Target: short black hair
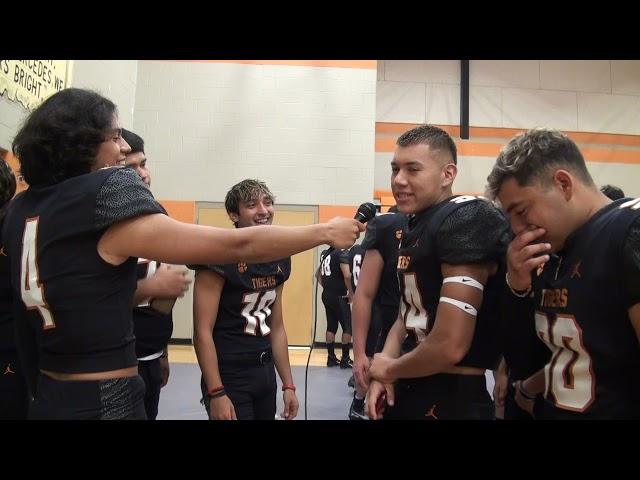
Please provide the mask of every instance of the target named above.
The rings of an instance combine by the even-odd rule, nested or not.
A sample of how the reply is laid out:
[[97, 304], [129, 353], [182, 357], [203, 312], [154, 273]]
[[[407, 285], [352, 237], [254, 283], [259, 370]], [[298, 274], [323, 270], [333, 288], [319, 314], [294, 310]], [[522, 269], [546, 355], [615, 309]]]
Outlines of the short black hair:
[[607, 184], [602, 186], [600, 190], [607, 197], [612, 200], [617, 200], [626, 197], [622, 189], [616, 186]]
[[122, 128], [122, 138], [130, 145], [131, 149], [130, 154], [141, 152], [144, 153], [144, 140], [140, 136], [133, 132], [129, 130]]
[[430, 148], [436, 150], [444, 150], [449, 151], [453, 163], [457, 165], [457, 148], [451, 136], [444, 130], [436, 126], [424, 124], [407, 131], [400, 136], [396, 142], [399, 147], [406, 147], [421, 144], [429, 145]]
[[100, 144], [104, 142], [117, 112], [117, 107], [112, 101], [93, 91], [75, 88], [68, 88], [54, 94], [46, 100], [25, 119], [12, 144], [13, 153], [18, 157], [21, 165], [21, 174], [30, 186], [52, 184], [58, 183], [72, 177], [90, 172], [94, 164]]

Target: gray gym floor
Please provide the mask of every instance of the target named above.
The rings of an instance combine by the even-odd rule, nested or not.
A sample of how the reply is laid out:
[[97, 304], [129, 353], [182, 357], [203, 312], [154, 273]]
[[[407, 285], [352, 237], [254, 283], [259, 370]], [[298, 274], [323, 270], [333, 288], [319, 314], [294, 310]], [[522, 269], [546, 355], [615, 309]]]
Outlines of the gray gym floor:
[[[312, 420], [346, 420], [354, 389], [349, 388], [347, 384], [352, 370], [343, 370], [337, 367], [330, 368], [317, 366], [310, 366], [308, 376], [308, 412], [307, 419]], [[203, 406], [199, 403], [200, 395], [200, 374], [199, 365], [192, 363], [172, 363], [170, 377], [168, 384], [161, 392], [158, 419], [175, 420], [206, 420], [207, 416]], [[292, 371], [300, 405], [297, 420], [304, 420], [305, 378], [305, 366], [293, 366]], [[277, 412], [282, 413], [282, 396], [280, 392], [280, 383], [278, 380]], [[493, 389], [493, 377], [489, 371], [486, 376], [488, 390], [491, 395]]]

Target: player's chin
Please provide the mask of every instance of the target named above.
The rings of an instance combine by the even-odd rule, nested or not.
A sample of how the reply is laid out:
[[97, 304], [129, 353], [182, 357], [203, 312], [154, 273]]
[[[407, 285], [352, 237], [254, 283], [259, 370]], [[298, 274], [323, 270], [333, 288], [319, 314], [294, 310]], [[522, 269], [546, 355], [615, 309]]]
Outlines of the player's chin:
[[403, 214], [410, 214], [415, 213], [415, 204], [412, 199], [412, 197], [403, 197], [399, 198], [395, 197], [396, 204], [398, 211]]

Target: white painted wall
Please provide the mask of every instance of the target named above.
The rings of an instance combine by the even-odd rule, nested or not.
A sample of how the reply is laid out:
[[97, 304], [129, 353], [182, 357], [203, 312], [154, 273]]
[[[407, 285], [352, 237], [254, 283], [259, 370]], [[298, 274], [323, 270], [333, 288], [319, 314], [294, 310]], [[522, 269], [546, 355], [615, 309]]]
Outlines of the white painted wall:
[[[640, 61], [611, 61], [607, 60], [565, 61], [530, 60], [519, 61], [471, 60], [470, 65], [470, 125], [478, 127], [523, 128], [542, 126], [563, 130], [634, 135], [640, 135]], [[431, 123], [447, 125], [459, 125], [460, 95], [460, 61], [401, 61], [387, 60], [378, 62], [376, 108], [376, 121], [399, 123]], [[589, 162], [588, 166], [598, 184], [610, 183], [620, 186], [629, 196], [640, 196], [640, 165], [605, 164]], [[491, 159], [461, 156], [456, 188], [460, 191], [483, 191], [492, 163]], [[389, 189], [390, 162], [392, 154], [376, 153], [374, 183], [376, 189]]]
[[153, 170], [153, 191], [158, 198], [221, 202], [230, 185], [244, 178], [258, 178], [267, 182], [283, 204], [320, 205], [357, 205], [372, 196], [374, 147], [376, 71], [364, 69], [232, 64], [222, 63], [140, 61], [135, 108], [134, 130], [145, 138], [150, 165]]

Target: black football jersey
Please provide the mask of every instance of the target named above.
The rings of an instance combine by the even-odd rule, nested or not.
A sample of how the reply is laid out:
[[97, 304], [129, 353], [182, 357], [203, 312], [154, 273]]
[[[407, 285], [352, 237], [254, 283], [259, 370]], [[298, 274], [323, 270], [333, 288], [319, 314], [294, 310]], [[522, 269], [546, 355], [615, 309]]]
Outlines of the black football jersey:
[[346, 286], [344, 282], [344, 276], [340, 267], [340, 263], [348, 263], [348, 251], [338, 250], [331, 248], [324, 250], [321, 254], [320, 261], [321, 283], [324, 290], [338, 296], [343, 296], [347, 294]]
[[548, 347], [538, 337], [536, 330], [534, 317], [532, 313], [534, 309], [533, 299], [516, 297], [504, 284], [501, 306], [501, 321], [500, 336], [502, 343], [502, 352], [508, 367], [509, 375], [512, 380], [524, 380], [541, 369], [549, 360], [551, 353]]
[[398, 253], [403, 232], [407, 224], [407, 218], [404, 214], [389, 213], [378, 216], [368, 222], [364, 240], [362, 244], [365, 249], [373, 249], [378, 250], [384, 262], [383, 270], [375, 300], [378, 304], [391, 307], [397, 307], [400, 300], [400, 294], [397, 271], [397, 265]]
[[[620, 199], [603, 208], [568, 238], [562, 250], [555, 255], [541, 268], [532, 274], [535, 306], [535, 322], [538, 334], [552, 351], [551, 361], [545, 367], [546, 400], [552, 405], [551, 418], [637, 418], [640, 404], [640, 346], [628, 314], [628, 308], [640, 301], [640, 292], [628, 291], [627, 286], [632, 282], [637, 285], [640, 275], [637, 253], [640, 246], [636, 244], [628, 259], [623, 256], [624, 242], [633, 226], [638, 231], [640, 216], [640, 200]], [[629, 262], [636, 262], [633, 280], [624, 274]]]
[[[4, 246], [0, 240], [0, 351], [15, 349], [15, 344], [12, 318], [12, 298], [11, 283], [9, 259], [4, 250]], [[0, 232], [2, 228], [3, 214], [0, 210]]]
[[213, 336], [218, 356], [224, 361], [224, 354], [250, 353], [263, 351], [271, 346], [270, 333], [271, 308], [276, 299], [276, 288], [289, 278], [291, 270], [291, 259], [289, 257], [278, 261], [256, 264], [239, 263], [220, 265], [208, 265], [209, 269], [223, 277], [225, 281], [221, 295]]
[[14, 199], [5, 218], [3, 233], [4, 249], [9, 256], [14, 303], [14, 316], [18, 331], [23, 331], [28, 325], [37, 338], [39, 362], [38, 368], [57, 372], [82, 373], [120, 369], [136, 365], [132, 319], [132, 304], [136, 283], [136, 258], [130, 258], [119, 266], [110, 265], [98, 255], [97, 245], [104, 231], [113, 223], [149, 213], [166, 213], [132, 169], [110, 168], [71, 178], [54, 185], [30, 187]]
[[348, 254], [347, 258], [349, 267], [351, 274], [351, 287], [353, 292], [355, 292], [357, 288], [361, 267], [363, 262], [366, 251], [360, 244], [355, 244], [348, 250]]
[[[141, 358], [156, 353], [164, 349], [168, 343], [173, 331], [173, 325], [172, 314], [166, 314], [153, 309], [147, 300], [134, 308], [133, 315], [134, 329], [134, 333], [136, 341], [136, 357]], [[137, 280], [145, 279], [153, 276], [158, 268], [161, 264], [160, 262], [139, 258], [137, 266]]]
[[487, 200], [471, 196], [454, 196], [410, 218], [408, 226], [402, 237], [398, 260], [398, 277], [401, 291], [400, 310], [408, 334], [403, 346], [403, 351], [410, 351], [429, 334], [435, 320], [442, 284], [441, 264], [466, 264], [494, 262], [499, 266], [498, 273], [490, 277], [483, 291], [483, 301], [476, 320], [473, 339], [468, 352], [458, 365], [480, 368], [495, 369], [500, 356], [499, 325], [499, 300], [504, 280], [504, 259], [510, 236], [510, 228], [504, 215]]

